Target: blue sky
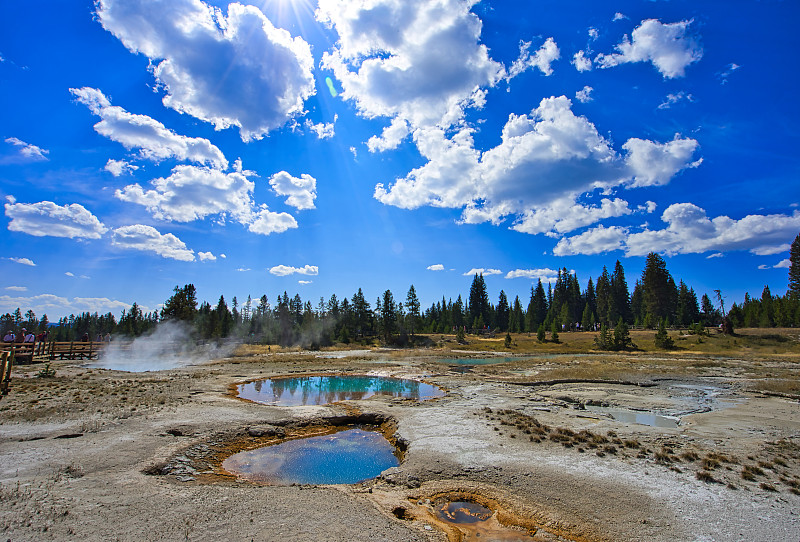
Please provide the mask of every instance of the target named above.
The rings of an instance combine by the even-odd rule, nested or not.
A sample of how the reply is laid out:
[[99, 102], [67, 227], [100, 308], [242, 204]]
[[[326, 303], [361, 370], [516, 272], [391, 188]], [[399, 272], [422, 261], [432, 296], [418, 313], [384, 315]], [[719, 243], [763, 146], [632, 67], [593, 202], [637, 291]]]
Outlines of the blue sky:
[[4, 204], [0, 312], [31, 308], [52, 318], [88, 310], [118, 314], [133, 302], [155, 311], [177, 285], [195, 283], [200, 299], [276, 297], [285, 291], [316, 303], [321, 296], [350, 297], [360, 286], [370, 302], [388, 287], [400, 301], [413, 283], [424, 305], [468, 292], [473, 273], [483, 270], [493, 302], [501, 289], [527, 303], [532, 283], [553, 279], [559, 267], [576, 272], [582, 286], [620, 258], [631, 289], [650, 250], [666, 255], [669, 270], [701, 294], [720, 288], [730, 303], [769, 284], [774, 294], [786, 291], [789, 245], [800, 230], [798, 73], [792, 60], [800, 51], [797, 23], [800, 5], [787, 1], [690, 2], [686, 1], [551, 2], [356, 0], [265, 0], [232, 4], [194, 0], [4, 2], [0, 34], [0, 194]]

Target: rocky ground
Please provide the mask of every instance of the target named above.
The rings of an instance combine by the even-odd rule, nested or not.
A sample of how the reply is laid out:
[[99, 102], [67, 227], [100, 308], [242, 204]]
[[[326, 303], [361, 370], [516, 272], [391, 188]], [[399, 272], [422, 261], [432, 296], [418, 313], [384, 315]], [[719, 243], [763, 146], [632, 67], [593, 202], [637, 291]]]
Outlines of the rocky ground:
[[[800, 539], [800, 400], [790, 393], [762, 393], [754, 383], [777, 374], [795, 378], [798, 365], [794, 358], [759, 360], [651, 356], [582, 356], [582, 370], [574, 370], [575, 357], [534, 357], [500, 364], [468, 366], [435, 361], [444, 354], [435, 350], [405, 351], [366, 350], [337, 353], [276, 353], [242, 348], [235, 357], [173, 370], [137, 373], [85, 368], [72, 361], [55, 363], [55, 377], [44, 377], [38, 365], [16, 367], [9, 395], [0, 401], [0, 536], [9, 540], [275, 540], [368, 541], [460, 540], [477, 535], [441, 521], [433, 512], [438, 502], [463, 499], [483, 503], [496, 512], [491, 529], [479, 539], [704, 541]], [[350, 486], [257, 486], [225, 473], [219, 466], [226, 453], [349, 422], [380, 424], [406, 447], [401, 464], [372, 481]], [[329, 406], [277, 407], [241, 401], [230, 394], [231, 384], [268, 376], [335, 371], [413, 377], [435, 383], [448, 390], [445, 398], [422, 402], [379, 397]], [[636, 414], [663, 427], [634, 423]], [[445, 357], [476, 355], [448, 352]]]

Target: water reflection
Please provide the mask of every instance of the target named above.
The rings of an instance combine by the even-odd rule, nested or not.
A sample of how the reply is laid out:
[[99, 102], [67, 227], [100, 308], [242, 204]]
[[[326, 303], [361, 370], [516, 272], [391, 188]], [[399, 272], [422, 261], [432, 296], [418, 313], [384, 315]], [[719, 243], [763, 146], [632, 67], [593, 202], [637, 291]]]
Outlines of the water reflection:
[[426, 400], [443, 396], [444, 392], [436, 386], [422, 382], [406, 379], [371, 376], [309, 376], [272, 378], [238, 385], [238, 397], [264, 404], [287, 406], [320, 405], [346, 400], [357, 400], [366, 399], [377, 394], [420, 400]]
[[435, 511], [439, 519], [457, 526], [462, 535], [462, 540], [469, 541], [519, 542], [536, 540], [526, 532], [512, 527], [507, 527], [499, 523], [491, 509], [471, 501], [449, 501], [437, 506]]
[[222, 463], [224, 469], [245, 479], [257, 482], [283, 485], [292, 483], [311, 484], [352, 484], [375, 477], [385, 470], [400, 464], [393, 452], [395, 448], [378, 432], [353, 429], [328, 435], [298, 439], [232, 455]]

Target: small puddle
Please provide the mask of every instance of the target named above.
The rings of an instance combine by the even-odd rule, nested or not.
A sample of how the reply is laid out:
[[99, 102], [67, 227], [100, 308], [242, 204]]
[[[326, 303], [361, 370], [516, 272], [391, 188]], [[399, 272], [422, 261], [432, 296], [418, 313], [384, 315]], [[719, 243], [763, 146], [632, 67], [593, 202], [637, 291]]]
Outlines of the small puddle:
[[657, 415], [650, 412], [642, 411], [636, 411], [595, 406], [586, 406], [587, 411], [610, 415], [615, 420], [625, 423], [632, 423], [662, 428], [677, 428], [680, 421], [679, 417]]
[[271, 378], [237, 385], [237, 397], [262, 404], [286, 406], [323, 405], [346, 400], [362, 400], [377, 395], [385, 395], [421, 401], [444, 396], [445, 392], [435, 385], [408, 379], [387, 377], [333, 375], [329, 376], [306, 376]]
[[395, 448], [378, 432], [359, 429], [350, 429], [331, 434], [298, 439], [235, 454], [224, 460], [221, 466], [227, 471], [241, 478], [255, 482], [279, 485], [298, 484], [353, 484], [376, 477], [385, 470], [398, 465], [400, 460], [394, 455]]
[[446, 523], [454, 525], [460, 531], [462, 536], [459, 540], [472, 541], [482, 541], [515, 542], [532, 541], [536, 539], [527, 532], [503, 525], [497, 520], [495, 513], [490, 509], [475, 502], [460, 500], [458, 501], [446, 501], [435, 506], [435, 514], [437, 518]]

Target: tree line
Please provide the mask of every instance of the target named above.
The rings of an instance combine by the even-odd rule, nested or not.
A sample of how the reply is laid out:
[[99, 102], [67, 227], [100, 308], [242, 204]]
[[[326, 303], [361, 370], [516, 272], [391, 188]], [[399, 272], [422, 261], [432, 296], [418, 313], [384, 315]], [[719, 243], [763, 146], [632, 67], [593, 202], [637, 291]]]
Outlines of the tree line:
[[285, 292], [277, 296], [273, 305], [265, 294], [255, 299], [249, 297], [242, 303], [234, 296], [229, 304], [222, 295], [216, 304], [198, 303], [195, 285], [176, 286], [160, 311], [145, 312], [135, 303], [116, 319], [113, 314], [84, 313], [62, 318], [52, 325], [44, 314], [39, 320], [31, 309], [23, 315], [20, 309], [0, 316], [0, 329], [50, 330], [51, 340], [77, 340], [86, 334], [93, 338], [106, 333], [134, 337], [148, 333], [158, 322], [179, 321], [190, 327], [195, 338], [205, 340], [231, 338], [247, 342], [288, 345], [324, 346], [337, 342], [364, 341], [379, 338], [385, 343], [404, 345], [423, 342], [421, 335], [433, 333], [528, 332], [542, 334], [547, 331], [611, 329], [623, 325], [648, 328], [702, 326], [717, 326], [726, 321], [733, 327], [800, 327], [800, 238], [799, 234], [790, 248], [789, 289], [784, 296], [774, 296], [766, 285], [759, 299], [746, 294], [742, 304], [733, 303], [726, 311], [723, 295], [716, 289], [713, 300], [707, 293], [700, 297], [680, 279], [676, 284], [662, 256], [656, 253], [647, 254], [643, 271], [630, 291], [622, 264], [617, 260], [611, 272], [605, 265], [596, 282], [590, 277], [582, 289], [577, 276], [564, 268], [557, 272], [556, 280], [545, 287], [540, 278], [532, 288], [526, 304], [517, 296], [511, 301], [502, 289], [495, 304], [490, 301], [484, 277], [480, 274], [474, 275], [467, 298], [442, 299], [423, 310], [413, 284], [402, 299], [397, 300], [388, 289], [371, 304], [360, 289], [349, 298], [338, 299], [335, 294], [314, 304], [296, 294], [292, 298]]

